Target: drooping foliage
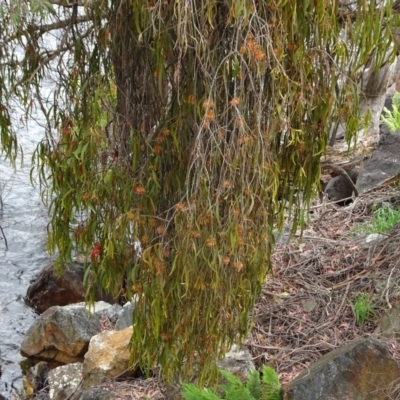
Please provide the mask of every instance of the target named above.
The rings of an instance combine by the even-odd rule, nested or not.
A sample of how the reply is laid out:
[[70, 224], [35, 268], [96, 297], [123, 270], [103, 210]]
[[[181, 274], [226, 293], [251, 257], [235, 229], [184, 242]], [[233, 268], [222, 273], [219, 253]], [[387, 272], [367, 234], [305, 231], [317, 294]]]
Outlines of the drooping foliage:
[[[348, 139], [359, 128], [357, 84], [367, 62], [377, 66], [394, 59], [390, 52], [395, 19], [390, 2], [357, 0], [357, 6], [330, 0], [190, 0], [186, 1], [140, 0], [89, 1], [69, 7], [46, 0], [8, 1], [0, 6], [0, 118], [2, 150], [10, 157], [15, 157], [16, 139], [12, 129], [12, 100], [17, 99], [26, 109], [28, 118], [32, 108], [41, 108], [47, 119], [46, 136], [35, 153], [44, 199], [48, 202], [50, 215], [48, 247], [56, 256], [60, 271], [76, 252], [88, 256], [86, 279], [89, 294], [96, 283], [115, 295], [138, 296], [131, 347], [132, 357], [148, 368], [159, 362], [165, 377], [171, 379], [176, 372], [186, 376], [196, 371], [201, 380], [216, 376], [214, 362], [236, 340], [243, 338], [248, 330], [248, 316], [270, 267], [269, 262], [274, 222], [281, 229], [285, 213], [292, 212], [293, 228], [314, 192], [319, 175], [319, 164], [332, 124], [339, 119], [347, 121]], [[44, 98], [41, 89], [47, 79], [53, 80], [52, 98]]]

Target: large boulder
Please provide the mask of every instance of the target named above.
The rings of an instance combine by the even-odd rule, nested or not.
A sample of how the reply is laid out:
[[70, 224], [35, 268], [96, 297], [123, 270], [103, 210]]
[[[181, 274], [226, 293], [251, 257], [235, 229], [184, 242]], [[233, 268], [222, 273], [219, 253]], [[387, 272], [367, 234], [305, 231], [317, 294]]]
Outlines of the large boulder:
[[88, 348], [89, 342], [92, 337], [101, 331], [102, 323], [105, 319], [109, 319], [107, 312], [111, 310], [115, 312], [115, 308], [109, 304], [104, 302], [96, 302], [91, 310], [84, 302], [62, 307], [55, 306], [50, 308], [37, 318], [28, 330], [21, 344], [21, 354], [26, 357], [31, 357], [37, 360], [52, 361], [56, 363], [63, 364], [78, 362], [83, 361], [83, 357]]
[[[347, 177], [343, 175], [339, 175], [332, 178], [328, 181], [324, 190], [328, 197], [332, 201], [338, 201], [342, 200], [347, 199], [352, 196], [353, 191], [353, 187], [349, 181], [348, 181]], [[353, 169], [346, 172], [354, 184], [357, 182], [358, 172], [356, 169]]]
[[[84, 275], [84, 266], [77, 263], [74, 264], [68, 264], [65, 270], [60, 276], [55, 272], [53, 264], [49, 264], [43, 268], [36, 279], [32, 282], [27, 291], [27, 298], [40, 314], [52, 306], [63, 306], [85, 301], [85, 290], [83, 285]], [[106, 295], [101, 291], [97, 289], [96, 296], [97, 301], [103, 300], [111, 303], [115, 302], [110, 295]]]
[[365, 161], [363, 166], [360, 170], [357, 182], [357, 187], [360, 193], [364, 193], [378, 186], [386, 180], [394, 176], [399, 173], [400, 163], [400, 131], [397, 131], [386, 136], [384, 141], [381, 141], [379, 146], [372, 154], [369, 160]]
[[390, 399], [388, 390], [394, 382], [400, 378], [400, 368], [398, 364], [389, 354], [386, 348], [380, 342], [370, 339], [366, 340], [358, 339], [331, 352], [312, 364], [293, 381], [284, 388], [284, 400], [324, 400], [329, 399], [352, 400], [375, 400]]
[[49, 398], [53, 400], [61, 400], [70, 399], [68, 400], [77, 399], [80, 395], [78, 389], [82, 382], [82, 363], [74, 363], [55, 368], [49, 372], [48, 376], [49, 394]]
[[27, 294], [28, 299], [40, 313], [53, 306], [63, 306], [84, 301], [85, 295], [85, 291], [83, 286], [84, 272], [84, 267], [77, 264], [70, 264], [61, 276], [57, 276], [56, 272], [54, 271], [53, 264], [49, 264], [43, 268], [37, 278], [31, 284], [28, 289]]
[[128, 347], [133, 331], [132, 326], [119, 331], [104, 331], [93, 337], [90, 341], [89, 349], [85, 355], [83, 366], [83, 390], [100, 384], [109, 379], [117, 377], [125, 377], [132, 376], [135, 372], [137, 367], [130, 367], [130, 356]]

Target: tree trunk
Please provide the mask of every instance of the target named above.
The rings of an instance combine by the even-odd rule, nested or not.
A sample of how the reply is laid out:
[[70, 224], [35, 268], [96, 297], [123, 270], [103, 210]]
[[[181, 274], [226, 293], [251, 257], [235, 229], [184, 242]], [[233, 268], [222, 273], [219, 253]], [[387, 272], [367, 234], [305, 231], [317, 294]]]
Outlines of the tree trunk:
[[151, 50], [147, 41], [142, 41], [135, 25], [135, 12], [138, 12], [130, 1], [117, 0], [115, 6], [111, 24], [111, 35], [113, 43], [111, 49], [115, 75], [115, 80], [117, 91], [117, 104], [116, 111], [117, 119], [114, 131], [118, 157], [122, 160], [130, 161], [130, 144], [133, 139], [144, 141], [149, 144], [160, 121], [163, 106], [154, 86], [154, 82], [151, 55]]

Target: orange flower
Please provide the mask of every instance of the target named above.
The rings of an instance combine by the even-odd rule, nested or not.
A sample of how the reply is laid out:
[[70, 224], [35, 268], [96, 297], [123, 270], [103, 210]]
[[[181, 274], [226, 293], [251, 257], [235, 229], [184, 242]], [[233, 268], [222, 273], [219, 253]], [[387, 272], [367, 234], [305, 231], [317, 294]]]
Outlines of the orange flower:
[[218, 138], [223, 139], [225, 137], [226, 131], [223, 129], [219, 129], [218, 132]]
[[186, 208], [185, 207], [183, 203], [178, 203], [175, 205], [175, 209], [178, 211], [182, 211]]
[[96, 242], [93, 247], [90, 253], [90, 255], [92, 262], [98, 261], [102, 250], [101, 244], [98, 242]]
[[213, 101], [209, 99], [210, 100], [208, 100], [203, 103], [203, 107], [206, 109], [209, 109], [213, 107], [214, 105]]
[[162, 147], [158, 145], [154, 146], [154, 152], [159, 155], [160, 154], [162, 153]]
[[158, 143], [162, 143], [165, 142], [165, 137], [161, 135], [158, 135], [156, 139], [154, 140]]
[[206, 119], [210, 120], [214, 120], [215, 118], [215, 114], [213, 110], [212, 109], [208, 109], [205, 115]]
[[134, 292], [139, 293], [143, 292], [143, 287], [141, 285], [137, 284], [138, 285], [132, 285], [131, 287]]
[[143, 246], [147, 246], [149, 243], [149, 237], [147, 235], [143, 235], [140, 239], [141, 243]]
[[164, 233], [166, 229], [166, 227], [162, 225], [158, 226], [156, 229], [156, 233], [160, 235]]
[[239, 104], [240, 100], [238, 97], [234, 97], [230, 102], [231, 107], [232, 106], [235, 106]]
[[239, 139], [239, 143], [241, 144], [244, 144], [248, 142], [251, 138], [250, 135], [243, 135], [245, 136], [241, 136]]
[[222, 262], [225, 266], [229, 264], [230, 262], [230, 258], [228, 256], [224, 256], [222, 260]]
[[169, 335], [165, 333], [161, 333], [160, 336], [162, 340], [163, 342], [164, 340], [164, 342], [169, 340], [170, 336]]
[[140, 195], [144, 194], [145, 193], [145, 189], [141, 186], [140, 185], [136, 185], [133, 190], [135, 194]]
[[260, 50], [259, 50], [255, 53], [254, 57], [256, 61], [261, 61], [265, 60], [266, 56], [265, 52], [264, 52]]
[[215, 246], [216, 245], [216, 241], [215, 237], [211, 236], [206, 240], [206, 246], [210, 248]]
[[238, 261], [234, 263], [233, 262], [233, 267], [239, 272], [244, 268], [244, 264], [242, 262]]
[[156, 223], [156, 220], [154, 218], [150, 218], [152, 219], [149, 219], [149, 226], [154, 227], [155, 227]]
[[170, 252], [169, 250], [165, 248], [165, 249], [162, 250], [162, 254], [164, 258], [168, 258], [170, 256]]

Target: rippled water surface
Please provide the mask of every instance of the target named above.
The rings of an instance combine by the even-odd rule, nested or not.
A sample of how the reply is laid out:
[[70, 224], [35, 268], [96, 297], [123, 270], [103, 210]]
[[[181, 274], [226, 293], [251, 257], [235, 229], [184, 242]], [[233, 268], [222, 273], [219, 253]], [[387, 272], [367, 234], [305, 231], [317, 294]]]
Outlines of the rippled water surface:
[[[0, 230], [0, 378], [0, 394], [7, 399], [19, 399], [23, 393], [22, 372], [19, 363], [24, 359], [20, 355], [20, 344], [24, 335], [36, 316], [33, 310], [26, 305], [24, 300], [29, 283], [50, 260], [45, 248], [47, 216], [47, 211], [41, 203], [39, 187], [32, 187], [30, 181], [31, 155], [37, 144], [44, 136], [44, 129], [39, 122], [32, 119], [29, 123], [27, 128], [21, 126], [18, 132], [19, 140], [24, 152], [24, 165], [22, 169], [18, 163], [15, 172], [4, 158], [0, 155], [0, 186], [2, 194], [3, 206], [0, 216], [0, 223], [7, 241], [8, 248]], [[18, 118], [18, 110], [15, 117]]]

